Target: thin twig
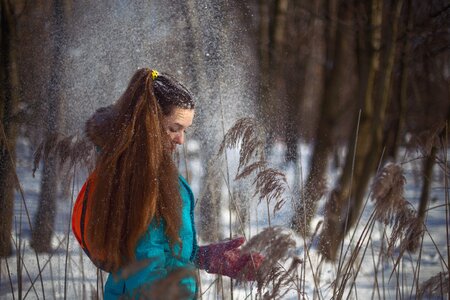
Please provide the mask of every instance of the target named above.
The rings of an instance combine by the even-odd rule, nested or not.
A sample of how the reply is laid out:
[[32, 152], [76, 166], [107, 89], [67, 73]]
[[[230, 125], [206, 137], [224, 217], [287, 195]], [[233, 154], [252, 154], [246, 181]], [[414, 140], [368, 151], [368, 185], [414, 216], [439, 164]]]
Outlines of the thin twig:
[[[353, 177], [355, 165], [356, 153], [358, 141], [359, 130], [361, 118], [361, 108], [359, 111], [357, 125], [355, 136], [355, 142], [353, 152], [351, 174], [350, 191], [352, 190], [353, 182]], [[340, 277], [340, 273], [343, 262], [342, 260], [343, 246], [344, 243], [342, 241], [339, 257], [337, 273], [336, 279], [337, 281]], [[345, 233], [347, 229], [348, 219], [348, 213], [350, 209], [350, 206], [351, 192], [348, 199], [346, 217], [344, 229]], [[336, 289], [337, 285], [335, 285], [333, 293], [333, 297], [336, 296]]]
[[[54, 254], [54, 252], [50, 254], [49, 257], [42, 267], [42, 269], [39, 269], [39, 272], [37, 276], [31, 281], [31, 285], [28, 289], [23, 298], [23, 300], [25, 300], [29, 292], [33, 287], [34, 290], [34, 285], [36, 281], [40, 278], [42, 278], [42, 273], [43, 271], [50, 262], [50, 261]], [[65, 240], [65, 236], [63, 239], [59, 241], [59, 243], [57, 247], [58, 248], [62, 245]]]
[[[15, 168], [15, 163], [11, 154], [11, 152], [9, 148], [8, 142], [4, 128], [3, 124], [4, 123], [0, 122], [0, 126], [2, 138], [5, 144], [5, 148], [7, 152], [10, 159], [10, 162], [12, 166], [13, 174], [23, 202], [27, 216], [29, 225], [31, 231], [33, 230], [30, 216], [29, 214], [27, 205], [25, 199], [24, 192]], [[36, 259], [39, 272], [39, 274], [41, 274], [41, 270], [40, 265], [39, 258], [36, 250], [33, 249], [35, 254]], [[41, 287], [42, 289], [43, 299], [45, 300], [45, 294], [42, 276], [40, 276]]]
[[[31, 276], [25, 263], [22, 258], [22, 265], [25, 270], [26, 273], [29, 281], [31, 282]], [[10, 233], [11, 237], [12, 242], [13, 240], [14, 246], [17, 252], [18, 247], [17, 244], [17, 236], [16, 239], [13, 238], [12, 233]], [[36, 298], [39, 299], [39, 297], [37, 291], [33, 285], [33, 289], [35, 293]], [[22, 250], [22, 256], [23, 258], [23, 251], [25, 250]], [[25, 247], [21, 248], [24, 249], [24, 248]]]
[[13, 297], [13, 300], [15, 300], [14, 288], [13, 285], [12, 281], [11, 274], [9, 267], [9, 265], [6, 257], [5, 260], [5, 261], [8, 274], [11, 290], [11, 293]]
[[[424, 232], [422, 232], [421, 235], [421, 241], [419, 251], [419, 255], [418, 255], [416, 271], [414, 272], [413, 283], [411, 288], [410, 297], [412, 300], [412, 293], [415, 285], [416, 287], [416, 291], [419, 287], [419, 281], [421, 265], [422, 252], [423, 248], [424, 236]], [[425, 220], [427, 219], [428, 215], [427, 211], [426, 214]]]
[[69, 239], [71, 229], [71, 225], [73, 202], [75, 186], [76, 170], [76, 164], [75, 162], [74, 166], [71, 197], [70, 208], [69, 223], [68, 221], [67, 233], [66, 254], [65, 263], [64, 284], [64, 300], [68, 299], [67, 298], [67, 278], [69, 250], [70, 237]]
[[60, 285], [60, 283], [59, 279], [58, 281], [54, 280], [53, 269], [52, 261], [50, 258], [49, 261], [50, 277], [52, 289], [54, 299], [56, 299], [56, 295], [55, 284], [56, 281], [58, 284], [58, 295], [60, 291], [59, 287]]
[[[448, 173], [446, 169], [444, 171], [445, 197], [445, 200], [446, 204], [445, 208], [446, 222], [446, 231], [447, 253], [447, 271], [450, 264], [450, 245], [449, 226], [450, 222], [449, 218], [450, 204], [449, 190], [448, 179]], [[443, 147], [444, 156], [445, 164], [445, 168], [447, 168], [448, 164], [448, 159], [447, 155], [448, 147], [448, 124], [449, 124], [448, 120], [447, 120], [445, 128], [445, 147]]]

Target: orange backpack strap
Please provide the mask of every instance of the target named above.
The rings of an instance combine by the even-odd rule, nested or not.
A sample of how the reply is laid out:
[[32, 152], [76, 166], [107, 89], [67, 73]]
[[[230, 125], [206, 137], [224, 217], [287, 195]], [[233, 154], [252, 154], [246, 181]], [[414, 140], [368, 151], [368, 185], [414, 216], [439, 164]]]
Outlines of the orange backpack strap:
[[86, 228], [88, 220], [88, 215], [87, 210], [89, 202], [89, 197], [92, 193], [92, 184], [95, 177], [94, 173], [89, 176], [89, 177], [83, 185], [76, 199], [72, 215], [72, 230], [77, 240], [85, 252], [89, 255], [89, 251], [85, 240]]
[[111, 272], [111, 269], [107, 263], [107, 259], [106, 258], [107, 254], [103, 251], [96, 251], [94, 257], [92, 254], [93, 252], [89, 250], [89, 246], [86, 240], [86, 236], [87, 226], [90, 216], [90, 210], [88, 209], [91, 204], [92, 195], [95, 188], [96, 174], [92, 173], [83, 185], [76, 199], [72, 215], [72, 229], [75, 236], [80, 245], [95, 266], [107, 272]]
[[85, 250], [85, 251], [89, 252], [86, 244], [85, 237], [85, 227], [87, 219], [86, 218], [86, 214], [88, 198], [89, 194], [90, 183], [89, 180], [86, 184], [85, 193], [84, 192], [83, 202], [80, 220], [80, 228], [81, 236], [82, 246]]

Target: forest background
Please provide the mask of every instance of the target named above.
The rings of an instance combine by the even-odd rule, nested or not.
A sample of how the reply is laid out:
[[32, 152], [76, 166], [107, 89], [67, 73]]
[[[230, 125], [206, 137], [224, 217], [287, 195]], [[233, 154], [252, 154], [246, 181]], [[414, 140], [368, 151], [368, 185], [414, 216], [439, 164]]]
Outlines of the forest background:
[[[134, 70], [144, 66], [173, 74], [189, 87], [196, 97], [197, 107], [195, 125], [188, 138], [199, 143], [195, 150], [183, 149], [181, 156], [193, 155], [200, 161], [200, 170], [191, 174], [197, 198], [198, 232], [203, 241], [215, 241], [226, 236], [221, 227], [224, 199], [215, 158], [227, 130], [240, 119], [241, 131], [245, 126], [264, 127], [257, 135], [263, 139], [265, 160], [274, 148], [281, 146], [279, 168], [287, 172], [294, 165], [290, 184], [292, 212], [282, 224], [305, 238], [315, 236], [317, 252], [328, 261], [340, 261], [342, 241], [358, 223], [368, 193], [379, 170], [389, 162], [402, 166], [412, 161], [418, 166], [416, 190], [420, 191], [410, 223], [420, 224], [405, 233], [405, 249], [414, 252], [420, 249], [434, 176], [443, 190], [441, 202], [448, 208], [448, 130], [450, 115], [450, 6], [447, 1], [383, 0], [357, 1], [335, 0], [306, 1], [302, 0], [152, 1], [53, 1], [1, 0], [0, 13], [0, 116], [1, 120], [0, 183], [0, 255], [4, 261], [22, 249], [15, 239], [17, 232], [17, 203], [21, 203], [26, 182], [15, 164], [29, 152], [43, 154], [38, 170], [41, 181], [37, 194], [29, 199], [36, 208], [29, 221], [29, 247], [37, 254], [52, 253], [58, 205], [69, 205], [61, 199], [70, 199], [75, 158], [92, 155], [92, 147], [83, 140], [83, 123], [97, 108], [111, 103], [119, 97]], [[302, 157], [301, 144], [311, 149], [304, 178], [298, 168]], [[447, 249], [441, 249], [446, 262], [443, 272], [448, 292], [448, 234], [447, 230]], [[329, 185], [329, 168], [335, 169], [336, 180]], [[262, 163], [246, 169], [248, 173], [262, 170]], [[313, 230], [318, 212], [323, 217], [320, 226]], [[70, 154], [56, 149], [64, 143]], [[448, 211], [442, 217], [448, 229]], [[235, 196], [240, 199], [251, 198], [251, 194]], [[29, 160], [28, 171], [33, 172], [33, 161]], [[2, 263], [2, 286], [6, 282]]]

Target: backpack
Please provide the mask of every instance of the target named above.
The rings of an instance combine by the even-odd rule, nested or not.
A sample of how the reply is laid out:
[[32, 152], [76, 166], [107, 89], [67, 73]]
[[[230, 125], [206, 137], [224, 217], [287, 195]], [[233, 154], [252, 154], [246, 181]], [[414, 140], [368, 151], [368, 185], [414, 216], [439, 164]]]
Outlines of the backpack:
[[89, 246], [85, 238], [86, 234], [87, 226], [90, 216], [88, 208], [90, 204], [90, 200], [92, 197], [94, 185], [96, 178], [96, 174], [92, 173], [85, 182], [82, 187], [78, 195], [74, 205], [72, 216], [72, 229], [73, 233], [81, 247], [89, 258], [93, 263], [97, 267], [105, 271], [110, 272], [109, 268], [107, 268], [106, 259], [106, 253], [97, 253], [95, 258], [89, 250]]

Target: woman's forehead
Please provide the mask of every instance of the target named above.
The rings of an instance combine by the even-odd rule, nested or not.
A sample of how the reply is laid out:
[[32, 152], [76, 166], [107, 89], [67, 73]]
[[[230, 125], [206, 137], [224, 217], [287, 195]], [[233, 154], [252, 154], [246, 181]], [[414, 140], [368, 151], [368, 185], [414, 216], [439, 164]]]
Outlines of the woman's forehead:
[[165, 117], [165, 121], [170, 124], [177, 124], [185, 128], [186, 128], [192, 125], [193, 120], [195, 111], [193, 110], [195, 109], [187, 109], [176, 107], [171, 111], [173, 112], [169, 115]]

